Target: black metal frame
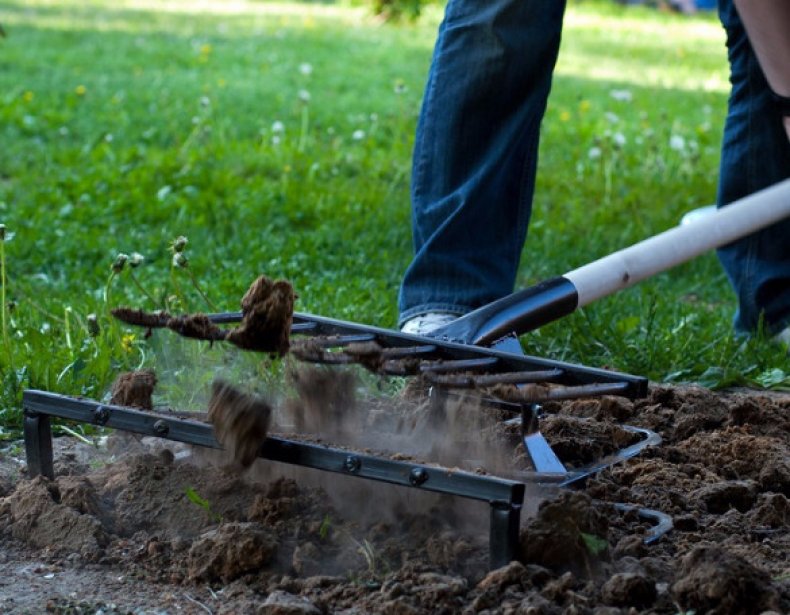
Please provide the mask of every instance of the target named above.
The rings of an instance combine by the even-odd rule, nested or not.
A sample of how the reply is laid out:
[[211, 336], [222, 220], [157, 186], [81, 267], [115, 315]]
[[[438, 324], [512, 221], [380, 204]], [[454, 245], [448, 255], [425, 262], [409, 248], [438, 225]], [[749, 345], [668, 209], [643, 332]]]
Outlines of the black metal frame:
[[[488, 502], [490, 506], [489, 547], [489, 564], [492, 569], [505, 565], [516, 558], [521, 512], [525, 495], [525, 482], [560, 487], [582, 479], [590, 473], [580, 469], [570, 475], [533, 472], [523, 474], [518, 481], [487, 475], [483, 475], [432, 465], [399, 461], [329, 447], [270, 436], [261, 445], [258, 457], [275, 461], [428, 491]], [[221, 448], [209, 424], [185, 418], [154, 413], [36, 390], [27, 390], [23, 392], [24, 434], [29, 476], [55, 477], [51, 429], [51, 416], [211, 448]], [[645, 542], [651, 542], [667, 531], [667, 518], [653, 511], [639, 510], [640, 515], [659, 524], [654, 532], [645, 538]], [[626, 459], [645, 446], [655, 444], [655, 434], [649, 434], [644, 443], [621, 451]], [[609, 464], [621, 460], [613, 455]], [[595, 471], [602, 469], [601, 463], [595, 465]]]

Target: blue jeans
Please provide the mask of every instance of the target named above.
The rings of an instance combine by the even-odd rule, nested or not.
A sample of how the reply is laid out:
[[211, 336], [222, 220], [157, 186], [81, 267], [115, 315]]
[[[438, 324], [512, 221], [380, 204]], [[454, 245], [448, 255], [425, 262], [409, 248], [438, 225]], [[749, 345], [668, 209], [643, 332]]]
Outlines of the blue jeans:
[[[719, 13], [726, 32], [732, 89], [729, 100], [722, 150], [717, 204], [722, 206], [790, 177], [790, 144], [780, 114], [731, 0], [719, 0]], [[756, 330], [762, 321], [768, 333], [775, 333], [790, 324], [790, 220], [786, 220], [718, 250], [718, 255], [738, 298], [739, 305], [734, 322], [736, 331], [746, 333]]]
[[413, 233], [415, 256], [404, 277], [399, 297], [400, 323], [416, 315], [437, 311], [463, 314], [512, 292], [529, 221], [536, 171], [539, 129], [546, 105], [559, 46], [565, 2], [561, 0], [449, 0], [437, 40], [417, 130], [412, 169]]
[[[412, 180], [412, 219], [415, 256], [404, 277], [399, 296], [400, 322], [432, 310], [463, 314], [512, 292], [529, 220], [534, 189], [540, 123], [544, 114], [560, 40], [565, 1], [539, 0], [450, 0], [439, 32], [416, 136]], [[790, 149], [781, 121], [731, 0], [720, 0], [720, 14], [727, 33], [733, 86], [723, 145], [718, 203], [725, 204], [781, 180], [790, 175]], [[754, 331], [761, 317], [772, 332], [790, 323], [790, 222], [784, 222], [720, 250], [720, 257], [739, 298], [736, 329]]]

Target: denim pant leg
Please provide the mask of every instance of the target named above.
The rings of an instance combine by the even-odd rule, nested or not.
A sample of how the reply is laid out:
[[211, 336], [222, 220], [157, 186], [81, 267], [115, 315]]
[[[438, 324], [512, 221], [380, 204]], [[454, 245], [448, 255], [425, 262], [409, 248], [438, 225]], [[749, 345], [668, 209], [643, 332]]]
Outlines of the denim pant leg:
[[[719, 0], [720, 19], [726, 30], [732, 88], [729, 100], [722, 150], [718, 197], [718, 205], [722, 206], [790, 177], [790, 146], [779, 111], [771, 98], [770, 91], [734, 6], [732, 0]], [[790, 220], [786, 220], [720, 249], [718, 255], [738, 298], [739, 305], [734, 322], [736, 331], [746, 333], [756, 331], [762, 317], [768, 332], [775, 333], [790, 323]]]
[[400, 322], [425, 312], [440, 311], [462, 314], [512, 292], [529, 220], [534, 187], [540, 124], [544, 113], [560, 42], [565, 0], [449, 0], [436, 44], [416, 135], [412, 174], [412, 217], [415, 257], [406, 272], [399, 295]]

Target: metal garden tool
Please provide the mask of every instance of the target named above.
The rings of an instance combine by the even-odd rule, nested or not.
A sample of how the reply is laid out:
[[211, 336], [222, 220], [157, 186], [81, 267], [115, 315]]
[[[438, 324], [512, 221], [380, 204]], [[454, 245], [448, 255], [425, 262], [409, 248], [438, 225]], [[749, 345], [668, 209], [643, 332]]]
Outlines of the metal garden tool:
[[[491, 346], [507, 352], [523, 353], [516, 337], [564, 316], [592, 302], [691, 259], [709, 250], [720, 247], [778, 221], [790, 215], [790, 179], [692, 221], [664, 232], [557, 277], [502, 298], [429, 333], [428, 337], [464, 344]], [[543, 472], [565, 472], [565, 468], [539, 431], [527, 429], [522, 417], [523, 440], [536, 469]]]

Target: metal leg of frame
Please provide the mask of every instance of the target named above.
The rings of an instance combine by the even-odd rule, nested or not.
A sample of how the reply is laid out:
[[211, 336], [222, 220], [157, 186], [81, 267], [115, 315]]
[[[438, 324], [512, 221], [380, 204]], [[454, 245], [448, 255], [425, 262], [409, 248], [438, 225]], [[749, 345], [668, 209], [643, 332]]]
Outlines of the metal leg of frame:
[[31, 478], [42, 475], [50, 479], [54, 478], [53, 454], [50, 419], [49, 415], [26, 411], [24, 417], [24, 435], [28, 472]]
[[489, 567], [493, 570], [506, 565], [515, 559], [517, 555], [519, 535], [521, 506], [505, 502], [492, 502], [490, 512], [490, 530]]

